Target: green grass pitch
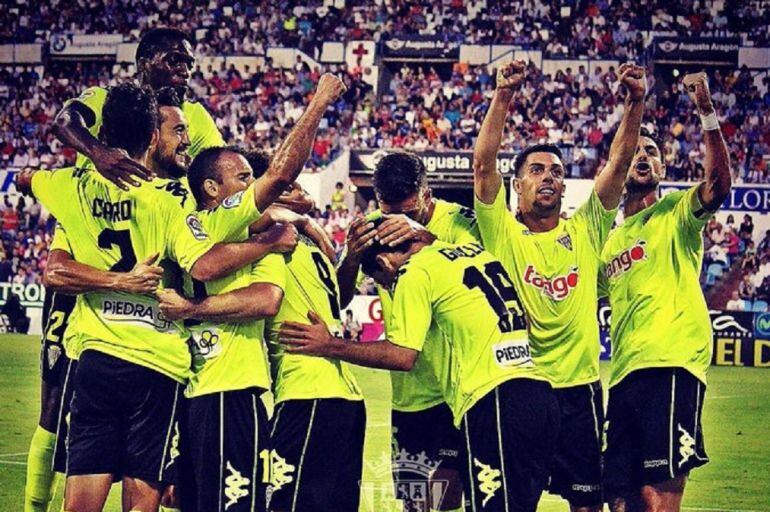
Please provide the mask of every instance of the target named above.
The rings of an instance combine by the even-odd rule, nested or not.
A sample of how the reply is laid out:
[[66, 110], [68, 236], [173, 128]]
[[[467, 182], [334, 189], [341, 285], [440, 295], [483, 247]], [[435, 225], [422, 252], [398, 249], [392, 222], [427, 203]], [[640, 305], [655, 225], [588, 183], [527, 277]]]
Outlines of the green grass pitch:
[[[684, 503], [684, 510], [706, 512], [726, 511], [755, 512], [770, 510], [770, 376], [769, 369], [712, 367], [710, 375], [710, 383], [703, 417], [707, 450], [712, 460], [710, 464], [694, 472], [689, 483]], [[39, 410], [38, 341], [33, 336], [0, 335], [0, 351], [2, 358], [0, 365], [0, 511], [22, 511], [26, 455]], [[367, 400], [368, 422], [364, 479], [366, 488], [387, 489], [387, 475], [377, 474], [378, 464], [389, 452], [389, 410], [390, 388], [386, 372], [356, 368], [356, 373]], [[381, 512], [397, 510], [392, 497], [373, 492], [362, 504], [361, 511]], [[566, 503], [558, 498], [545, 495], [538, 511], [567, 511]], [[119, 511], [118, 489], [114, 488], [106, 510]], [[609, 366], [602, 364], [602, 372], [605, 377]]]

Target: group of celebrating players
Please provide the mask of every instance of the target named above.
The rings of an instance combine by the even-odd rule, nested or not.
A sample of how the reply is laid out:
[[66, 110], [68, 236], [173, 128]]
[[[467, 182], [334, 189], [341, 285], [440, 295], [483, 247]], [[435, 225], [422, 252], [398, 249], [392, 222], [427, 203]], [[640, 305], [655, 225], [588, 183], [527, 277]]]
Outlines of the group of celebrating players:
[[[511, 213], [496, 161], [511, 100], [525, 77], [525, 63], [514, 61], [498, 70], [496, 89], [477, 140], [473, 160], [475, 204], [473, 209], [433, 198], [421, 158], [405, 151], [391, 151], [377, 161], [373, 186], [380, 210], [351, 224], [344, 255], [338, 263], [326, 234], [308, 215], [313, 203], [295, 181], [308, 157], [321, 118], [346, 88], [338, 78], [323, 74], [301, 118], [273, 154], [227, 146], [202, 105], [183, 99], [195, 57], [184, 32], [160, 27], [145, 33], [137, 49], [138, 82], [88, 89], [64, 106], [54, 128], [58, 136], [81, 153], [75, 168], [21, 172], [17, 188], [36, 197], [58, 220], [44, 279], [49, 294], [41, 360], [43, 377], [41, 418], [29, 451], [25, 510], [48, 510], [56, 470], [66, 473], [65, 512], [101, 511], [114, 481], [123, 482], [123, 511], [150, 512], [165, 507], [191, 511], [358, 511], [366, 418], [362, 395], [348, 364], [391, 370], [394, 482], [405, 511], [420, 510], [397, 465], [407, 456], [432, 461], [433, 472], [423, 477], [435, 510], [534, 511], [544, 489], [564, 497], [573, 511], [599, 511], [606, 501], [615, 512], [679, 510], [688, 472], [707, 462], [700, 422], [711, 350], [710, 321], [698, 278], [703, 254], [701, 230], [730, 192], [729, 160], [703, 72], [686, 76], [683, 83], [702, 120], [706, 180], [687, 190], [658, 198], [658, 182], [666, 174], [659, 144], [641, 128], [647, 88], [644, 68], [626, 63], [617, 70], [625, 92], [624, 115], [589, 199], [568, 220], [562, 217], [565, 170], [558, 147], [533, 144], [516, 157], [512, 185], [519, 201]], [[341, 338], [340, 309], [350, 302], [362, 272], [377, 281], [385, 325], [384, 341], [354, 343]], [[595, 310], [600, 295], [608, 295], [612, 308], [612, 371], [606, 422], [599, 374], [599, 333]], [[261, 395], [271, 389], [275, 406], [270, 420]], [[622, 198], [625, 223], [612, 228]]]

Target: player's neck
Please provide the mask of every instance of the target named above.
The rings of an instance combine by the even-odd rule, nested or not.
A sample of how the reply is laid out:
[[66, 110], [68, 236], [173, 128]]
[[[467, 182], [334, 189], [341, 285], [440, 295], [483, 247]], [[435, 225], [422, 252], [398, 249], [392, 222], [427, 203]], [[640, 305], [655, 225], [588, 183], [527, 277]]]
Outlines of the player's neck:
[[639, 192], [631, 193], [627, 192], [623, 202], [624, 217], [629, 217], [653, 205], [657, 200], [657, 188], [653, 188], [652, 190], [644, 192]]
[[547, 232], [553, 230], [558, 226], [560, 217], [558, 211], [544, 216], [534, 211], [523, 212], [522, 210], [518, 212], [519, 221], [527, 227], [529, 231], [534, 233]]
[[434, 212], [435, 212], [436, 200], [435, 198], [431, 198], [431, 199], [428, 205], [424, 224], [425, 225], [429, 224], [432, 219]]

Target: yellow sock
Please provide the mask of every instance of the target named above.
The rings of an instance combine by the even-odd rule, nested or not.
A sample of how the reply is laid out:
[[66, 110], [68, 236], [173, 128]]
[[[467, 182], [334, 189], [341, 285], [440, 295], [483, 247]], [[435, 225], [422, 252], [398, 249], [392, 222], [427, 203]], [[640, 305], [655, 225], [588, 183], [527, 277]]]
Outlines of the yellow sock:
[[25, 491], [25, 497], [24, 512], [46, 512], [54, 494], [55, 482], [55, 474], [52, 468], [53, 457], [56, 445], [56, 435], [42, 428], [38, 425], [32, 438], [28, 455]]

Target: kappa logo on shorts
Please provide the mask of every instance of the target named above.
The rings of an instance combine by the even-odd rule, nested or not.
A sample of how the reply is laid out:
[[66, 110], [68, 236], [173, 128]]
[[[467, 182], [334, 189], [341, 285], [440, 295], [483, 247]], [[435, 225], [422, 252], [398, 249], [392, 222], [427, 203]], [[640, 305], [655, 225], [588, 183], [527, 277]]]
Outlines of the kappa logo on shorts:
[[284, 486], [294, 481], [293, 474], [296, 468], [295, 465], [290, 464], [282, 457], [278, 454], [276, 450], [271, 450], [269, 455], [270, 459], [270, 466], [269, 470], [270, 476], [270, 485], [273, 491], [279, 490]]
[[237, 503], [240, 499], [249, 495], [249, 491], [248, 486], [250, 482], [250, 479], [243, 477], [240, 472], [233, 467], [230, 461], [227, 461], [227, 469], [230, 473], [225, 479], [225, 487], [224, 492], [225, 496], [228, 500], [225, 506], [225, 510]]
[[179, 423], [174, 421], [174, 434], [172, 438], [169, 453], [169, 460], [163, 469], [167, 469], [172, 466], [176, 459], [180, 455], [179, 448], [179, 441], [180, 437], [179, 428]]
[[476, 477], [479, 482], [478, 488], [485, 496], [482, 502], [482, 507], [486, 506], [487, 502], [494, 497], [495, 493], [503, 486], [499, 479], [502, 474], [500, 470], [492, 468], [491, 466], [481, 463], [478, 459], [474, 457], [474, 465], [480, 468], [476, 476]]
[[678, 466], [681, 468], [684, 463], [691, 457], [695, 455], [695, 439], [678, 423], [678, 430], [681, 434], [679, 438], [680, 447], [679, 452], [682, 458], [679, 462]]

